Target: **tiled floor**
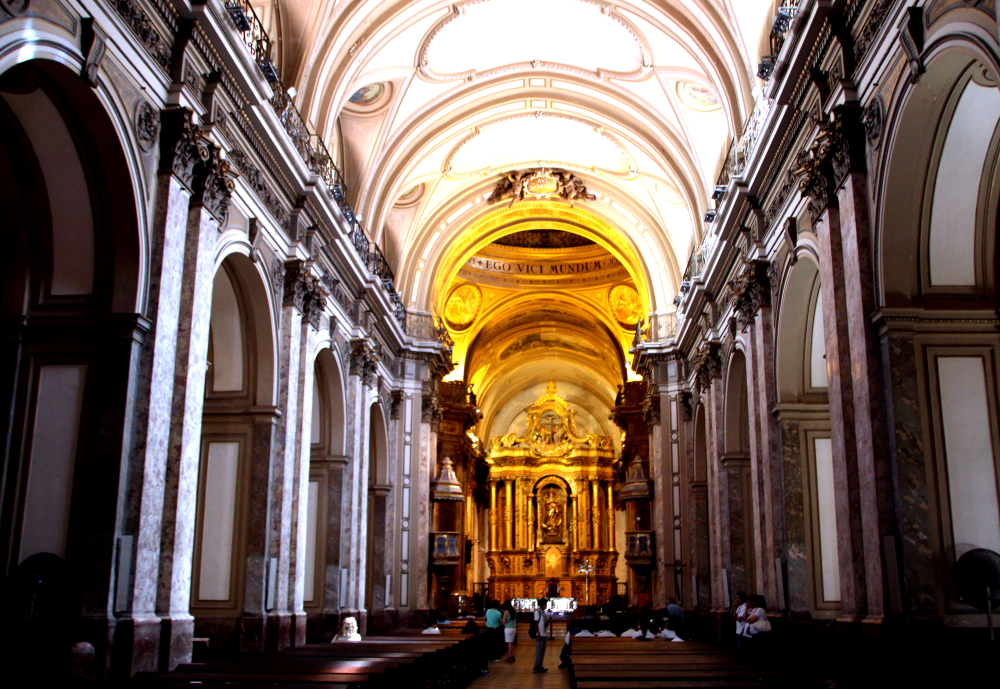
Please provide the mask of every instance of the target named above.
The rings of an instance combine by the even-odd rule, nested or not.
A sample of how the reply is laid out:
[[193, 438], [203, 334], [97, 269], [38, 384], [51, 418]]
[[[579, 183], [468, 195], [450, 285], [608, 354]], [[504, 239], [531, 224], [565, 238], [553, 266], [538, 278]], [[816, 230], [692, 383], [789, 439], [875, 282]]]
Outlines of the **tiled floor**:
[[549, 640], [546, 651], [545, 667], [550, 670], [546, 673], [536, 674], [532, 672], [535, 652], [535, 640], [528, 638], [527, 625], [521, 625], [518, 631], [518, 643], [515, 647], [516, 663], [497, 662], [489, 664], [488, 668], [492, 674], [475, 679], [470, 685], [470, 689], [568, 689], [570, 685], [568, 670], [558, 670], [559, 655], [563, 645], [564, 632]]

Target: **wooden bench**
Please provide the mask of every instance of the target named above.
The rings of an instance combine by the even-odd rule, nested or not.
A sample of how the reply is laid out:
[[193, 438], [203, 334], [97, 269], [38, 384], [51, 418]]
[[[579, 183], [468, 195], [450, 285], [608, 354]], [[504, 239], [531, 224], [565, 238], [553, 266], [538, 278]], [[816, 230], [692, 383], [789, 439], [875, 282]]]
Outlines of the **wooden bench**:
[[385, 637], [354, 642], [336, 642], [328, 644], [311, 644], [278, 652], [184, 664], [168, 673], [139, 673], [133, 682], [142, 686], [175, 689], [186, 687], [235, 689], [265, 685], [282, 689], [386, 689], [403, 685], [417, 689], [433, 689], [440, 686], [463, 686], [479, 674], [478, 649], [481, 642], [475, 637], [448, 639], [424, 636], [420, 637]]
[[784, 669], [762, 666], [745, 657], [723, 651], [711, 645], [693, 642], [675, 643], [663, 639], [639, 640], [625, 638], [577, 637], [572, 640], [571, 669], [571, 682], [574, 689], [682, 689], [690, 687], [708, 688], [779, 687], [784, 688], [797, 687], [822, 686], [821, 682], [805, 679]]

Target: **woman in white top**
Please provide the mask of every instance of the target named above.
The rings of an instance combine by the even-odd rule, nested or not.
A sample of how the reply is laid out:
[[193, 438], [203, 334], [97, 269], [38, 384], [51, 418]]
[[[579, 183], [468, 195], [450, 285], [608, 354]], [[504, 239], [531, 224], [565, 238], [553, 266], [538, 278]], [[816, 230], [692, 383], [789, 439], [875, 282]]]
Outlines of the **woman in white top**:
[[770, 632], [771, 628], [771, 624], [767, 617], [766, 610], [766, 603], [763, 596], [755, 595], [749, 597], [747, 608], [746, 624], [743, 631], [743, 639], [750, 642], [751, 647], [758, 645], [760, 639], [760, 635]]

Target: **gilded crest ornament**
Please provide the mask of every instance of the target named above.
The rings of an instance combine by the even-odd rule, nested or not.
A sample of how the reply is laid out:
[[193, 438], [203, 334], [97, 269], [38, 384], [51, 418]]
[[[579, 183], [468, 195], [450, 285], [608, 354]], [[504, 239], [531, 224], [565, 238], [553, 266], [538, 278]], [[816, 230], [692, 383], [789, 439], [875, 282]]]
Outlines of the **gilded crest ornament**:
[[624, 326], [633, 327], [641, 319], [642, 313], [641, 301], [638, 292], [632, 287], [628, 285], [615, 285], [609, 292], [608, 300], [611, 311], [617, 321]]
[[510, 198], [510, 206], [527, 198], [539, 200], [558, 198], [568, 201], [571, 206], [578, 200], [596, 201], [596, 195], [590, 193], [584, 183], [574, 175], [566, 171], [552, 170], [543, 167], [535, 170], [521, 171], [513, 171], [505, 175], [497, 184], [487, 201], [491, 205]]

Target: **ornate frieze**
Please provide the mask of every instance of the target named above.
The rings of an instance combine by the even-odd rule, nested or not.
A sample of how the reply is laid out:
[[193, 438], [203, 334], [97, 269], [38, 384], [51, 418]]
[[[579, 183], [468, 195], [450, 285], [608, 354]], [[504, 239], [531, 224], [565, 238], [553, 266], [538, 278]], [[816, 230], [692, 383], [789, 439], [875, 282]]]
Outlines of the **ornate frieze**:
[[857, 63], [860, 63], [871, 47], [878, 35], [894, 3], [893, 0], [879, 0], [869, 13], [862, 29], [854, 40], [854, 57]]
[[327, 271], [321, 276], [321, 281], [335, 301], [341, 306], [346, 314], [353, 318], [353, 310], [354, 300], [348, 293], [341, 280], [337, 279], [331, 272]]
[[[109, 0], [116, 11], [155, 62], [161, 66], [165, 71], [169, 71], [171, 59], [171, 51], [169, 45], [163, 39], [146, 14], [135, 0]], [[22, 4], [27, 7], [27, 0], [3, 0], [9, 4]]]
[[350, 366], [350, 374], [359, 376], [365, 386], [373, 387], [376, 379], [377, 366], [380, 360], [378, 349], [369, 340], [359, 340], [352, 343]]
[[264, 175], [252, 162], [247, 154], [235, 146], [227, 155], [242, 175], [246, 184], [252, 189], [282, 229], [288, 232], [290, 225], [290, 217], [288, 212], [280, 202], [277, 195], [271, 189]]

